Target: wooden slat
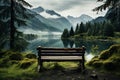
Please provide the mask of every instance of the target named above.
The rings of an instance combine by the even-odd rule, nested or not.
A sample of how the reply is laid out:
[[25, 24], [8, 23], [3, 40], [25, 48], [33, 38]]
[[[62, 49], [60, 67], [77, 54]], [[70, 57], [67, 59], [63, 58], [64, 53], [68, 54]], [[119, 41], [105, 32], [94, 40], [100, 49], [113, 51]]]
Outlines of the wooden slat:
[[65, 53], [72, 53], [72, 52], [76, 53], [80, 52], [83, 53], [83, 51], [79, 50], [41, 50], [41, 53], [45, 52], [43, 53], [47, 52], [45, 53], [59, 53], [57, 52], [62, 53], [64, 52]]
[[41, 53], [41, 56], [82, 56], [84, 54], [82, 53]]
[[83, 48], [47, 48], [43, 47], [45, 48], [41, 47], [38, 47], [37, 50], [41, 50], [39, 49], [44, 50], [83, 50]]
[[41, 60], [51, 60], [49, 61], [54, 60], [56, 61], [57, 60], [69, 60], [67, 61], [72, 60], [82, 60], [82, 56], [41, 56]]

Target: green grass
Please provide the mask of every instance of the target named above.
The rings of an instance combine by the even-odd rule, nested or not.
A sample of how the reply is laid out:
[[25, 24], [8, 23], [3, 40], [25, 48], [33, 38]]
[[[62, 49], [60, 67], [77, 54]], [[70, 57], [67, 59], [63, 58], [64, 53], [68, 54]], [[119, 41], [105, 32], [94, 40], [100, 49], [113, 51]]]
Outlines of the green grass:
[[[33, 78], [38, 77], [41, 75], [42, 75], [42, 73], [38, 73], [37, 68], [37, 57], [33, 54], [30, 52], [23, 52], [23, 53], [11, 51], [10, 50], [8, 51], [0, 51], [0, 80], [33, 80]], [[57, 70], [61, 69], [59, 70], [66, 69], [70, 69], [77, 68], [78, 66], [78, 62], [56, 62], [58, 63], [54, 62], [44, 62], [43, 65], [45, 69], [50, 70], [59, 69]]]
[[87, 63], [87, 67], [88, 66], [101, 70], [109, 72], [114, 72], [115, 74], [119, 74], [120, 76], [120, 68], [119, 70], [120, 64], [120, 45], [114, 45], [112, 46], [108, 49], [101, 52], [99, 56], [94, 57], [92, 60]]

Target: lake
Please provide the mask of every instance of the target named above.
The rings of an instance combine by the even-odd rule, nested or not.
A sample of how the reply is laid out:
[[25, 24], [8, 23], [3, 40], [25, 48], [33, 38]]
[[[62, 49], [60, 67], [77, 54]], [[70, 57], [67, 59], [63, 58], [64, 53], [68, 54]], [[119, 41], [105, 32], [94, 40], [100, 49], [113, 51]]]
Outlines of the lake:
[[70, 40], [62, 40], [60, 39], [60, 35], [42, 35], [44, 36], [39, 36], [38, 38], [33, 40], [29, 40], [29, 43], [31, 44], [28, 45], [26, 50], [30, 50], [34, 53], [37, 54], [37, 50], [35, 49], [39, 46], [46, 47], [56, 47], [65, 48], [63, 47], [70, 48], [76, 48], [84, 46], [86, 47], [86, 51], [85, 56], [86, 60], [88, 61], [93, 57], [99, 54], [99, 52], [101, 52], [103, 50], [108, 49], [111, 45], [115, 44], [114, 42], [103, 40], [105, 41], [100, 40], [102, 41], [98, 40], [81, 40], [83, 39], [74, 41]]

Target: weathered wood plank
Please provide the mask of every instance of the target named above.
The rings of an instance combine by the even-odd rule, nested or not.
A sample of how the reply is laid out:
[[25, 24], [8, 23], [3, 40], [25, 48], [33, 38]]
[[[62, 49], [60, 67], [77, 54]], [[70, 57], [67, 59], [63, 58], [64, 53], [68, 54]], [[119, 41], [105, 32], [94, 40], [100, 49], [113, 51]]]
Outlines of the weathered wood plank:
[[82, 58], [82, 56], [42, 56], [41, 59], [44, 60], [48, 59], [51, 60], [81, 60]]
[[84, 54], [82, 53], [41, 53], [41, 56], [82, 56]]

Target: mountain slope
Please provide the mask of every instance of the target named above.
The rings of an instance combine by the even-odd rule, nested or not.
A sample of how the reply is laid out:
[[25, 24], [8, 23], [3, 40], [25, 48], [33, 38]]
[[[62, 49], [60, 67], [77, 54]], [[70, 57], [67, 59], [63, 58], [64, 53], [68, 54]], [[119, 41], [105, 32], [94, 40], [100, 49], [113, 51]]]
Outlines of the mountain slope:
[[70, 28], [72, 25], [67, 19], [59, 14], [53, 10], [50, 10], [46, 9], [48, 10], [43, 9], [45, 10], [41, 12], [37, 9], [40, 8], [41, 11], [41, 7], [36, 8], [32, 9], [34, 12], [37, 12], [35, 13], [39, 15], [36, 15], [37, 20], [38, 19], [43, 23], [47, 25], [52, 26], [57, 29], [61, 31], [62, 31], [66, 28], [70, 29]]
[[95, 20], [94, 18], [92, 21], [89, 21], [93, 23], [98, 23], [106, 21], [106, 18], [101, 16], [99, 18], [98, 16]]
[[[27, 30], [25, 29], [29, 29], [37, 31], [48, 31], [46, 32], [53, 31], [62, 31], [57, 28], [47, 24], [47, 19], [46, 19], [35, 12], [31, 11], [32, 10], [27, 10], [28, 15], [30, 13], [34, 15], [34, 17], [28, 20], [26, 20], [27, 25], [25, 26], [19, 27], [18, 30], [23, 32]], [[39, 18], [38, 19], [38, 17], [39, 17]], [[39, 19], [40, 18], [42, 19]]]
[[70, 22], [71, 23], [72, 23], [74, 27], [79, 23], [83, 22], [84, 23], [85, 23], [92, 20], [93, 18], [87, 15], [84, 14], [79, 17], [77, 17], [67, 16], [67, 18]]

